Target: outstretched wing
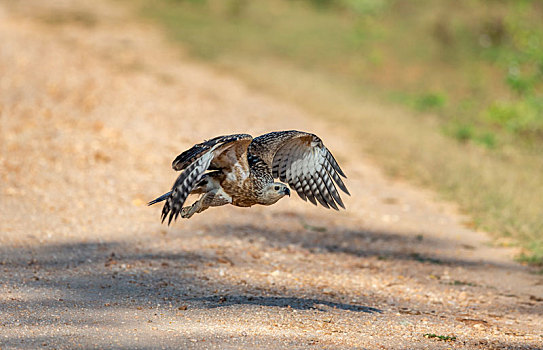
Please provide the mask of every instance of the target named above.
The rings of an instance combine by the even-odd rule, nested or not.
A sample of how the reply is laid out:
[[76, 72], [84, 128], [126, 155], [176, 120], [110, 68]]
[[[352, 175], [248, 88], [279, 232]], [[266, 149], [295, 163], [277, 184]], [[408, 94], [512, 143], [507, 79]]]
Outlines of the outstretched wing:
[[[202, 178], [207, 170], [221, 170], [226, 173], [235, 170], [232, 168], [237, 167], [237, 171], [249, 173], [249, 167], [247, 159], [247, 150], [248, 146], [252, 140], [251, 136], [247, 134], [234, 134], [236, 135], [220, 136], [196, 145], [190, 149], [182, 153], [173, 161], [172, 166], [174, 170], [183, 170], [175, 182], [163, 208], [162, 215], [163, 222], [169, 213], [168, 225], [178, 216], [185, 201], [189, 195]], [[150, 203], [155, 203], [160, 197]]]
[[324, 145], [321, 139], [313, 134], [293, 130], [269, 133], [255, 138], [249, 148], [249, 153], [260, 157], [270, 166], [274, 177], [288, 183], [291, 189], [295, 190], [303, 200], [308, 200], [317, 205], [317, 201], [326, 208], [333, 208], [338, 211], [338, 205], [345, 209], [344, 204], [337, 190], [336, 185], [346, 194], [350, 194], [340, 176], [346, 177], [344, 173], [331, 153]]

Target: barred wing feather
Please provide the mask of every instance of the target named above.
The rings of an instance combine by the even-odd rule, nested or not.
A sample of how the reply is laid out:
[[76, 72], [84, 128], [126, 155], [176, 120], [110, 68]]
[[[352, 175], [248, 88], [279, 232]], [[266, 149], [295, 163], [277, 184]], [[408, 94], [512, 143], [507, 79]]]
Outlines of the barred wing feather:
[[273, 176], [288, 184], [304, 200], [308, 200], [314, 204], [320, 203], [324, 207], [338, 210], [338, 205], [345, 209], [343, 202], [336, 187], [336, 185], [344, 192], [349, 195], [350, 194], [340, 177], [346, 177], [344, 173], [333, 156], [318, 137], [312, 134], [299, 132], [296, 134], [292, 135], [279, 146], [273, 158], [272, 167]]
[[179, 171], [184, 169], [195, 161], [199, 157], [203, 154], [210, 151], [213, 148], [218, 145], [227, 145], [233, 142], [243, 141], [241, 145], [235, 145], [240, 147], [236, 147], [236, 153], [242, 153], [246, 152], [248, 144], [252, 141], [252, 136], [245, 134], [234, 134], [232, 135], [218, 136], [198, 144], [178, 155], [172, 163], [172, 169]]

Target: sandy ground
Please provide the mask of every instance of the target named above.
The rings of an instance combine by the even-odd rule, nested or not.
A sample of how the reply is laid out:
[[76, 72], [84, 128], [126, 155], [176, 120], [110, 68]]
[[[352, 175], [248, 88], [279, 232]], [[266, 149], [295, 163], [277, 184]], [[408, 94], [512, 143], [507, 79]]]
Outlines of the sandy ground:
[[[1, 1], [0, 7], [0, 348], [128, 348], [228, 348], [509, 349], [543, 348], [543, 277], [512, 261], [513, 251], [489, 246], [486, 235], [469, 229], [469, 219], [456, 214], [453, 206], [438, 202], [431, 193], [388, 179], [358, 151], [357, 143], [338, 125], [325, 124], [292, 105], [252, 90], [234, 77], [192, 61], [168, 44], [153, 26], [137, 22], [128, 10], [103, 1]], [[319, 134], [345, 169], [352, 197], [346, 199], [347, 211], [337, 212], [317, 208], [293, 196], [271, 207], [212, 209], [169, 227], [160, 224], [160, 207], [145, 207], [145, 202], [169, 189], [176, 176], [169, 164], [177, 154], [198, 141], [223, 133], [246, 132], [254, 135], [280, 129], [301, 129]], [[456, 337], [452, 342], [423, 335], [428, 334]]]

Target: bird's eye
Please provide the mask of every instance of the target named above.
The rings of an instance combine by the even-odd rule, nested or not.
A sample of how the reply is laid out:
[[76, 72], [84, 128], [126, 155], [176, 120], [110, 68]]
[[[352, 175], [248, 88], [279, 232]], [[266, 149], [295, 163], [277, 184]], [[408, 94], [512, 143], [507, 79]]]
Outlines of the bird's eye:
[[280, 187], [276, 185], [275, 187], [274, 185], [274, 190], [279, 190]]

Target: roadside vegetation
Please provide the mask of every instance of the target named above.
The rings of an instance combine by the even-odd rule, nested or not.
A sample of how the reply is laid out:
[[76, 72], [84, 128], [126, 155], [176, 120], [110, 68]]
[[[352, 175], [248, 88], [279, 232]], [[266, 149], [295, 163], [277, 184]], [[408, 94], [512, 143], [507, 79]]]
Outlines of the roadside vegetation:
[[439, 191], [447, 199], [456, 201], [473, 220], [466, 224], [495, 234], [497, 244], [515, 244], [524, 248], [521, 260], [537, 264], [543, 262], [543, 23], [543, 3], [529, 0], [447, 0], [441, 1], [353, 0], [139, 0], [141, 13], [163, 25], [171, 37], [196, 57], [208, 60], [219, 68], [241, 76], [250, 84], [291, 100], [317, 115], [346, 125], [360, 141], [361, 151], [371, 155], [393, 176], [401, 176]]

